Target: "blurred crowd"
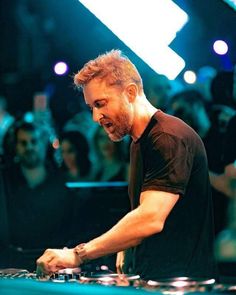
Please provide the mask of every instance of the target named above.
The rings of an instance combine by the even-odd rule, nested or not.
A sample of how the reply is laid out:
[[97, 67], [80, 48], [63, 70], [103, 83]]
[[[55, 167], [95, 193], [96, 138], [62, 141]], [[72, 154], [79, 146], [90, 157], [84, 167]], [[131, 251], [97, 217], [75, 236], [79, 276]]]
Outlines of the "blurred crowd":
[[[84, 203], [73, 202], [71, 194], [66, 188], [66, 183], [75, 182], [101, 182], [128, 181], [129, 169], [129, 149], [130, 139], [126, 138], [121, 142], [114, 142], [110, 141], [103, 129], [92, 121], [91, 114], [85, 110], [80, 111], [59, 129], [52, 115], [46, 93], [35, 93], [33, 100], [34, 109], [19, 119], [8, 112], [6, 97], [0, 95], [0, 153], [1, 157], [0, 182], [1, 186], [0, 205], [0, 268], [7, 267], [24, 267], [30, 270], [34, 270], [35, 257], [39, 257], [45, 248], [55, 248], [77, 244], [81, 241], [88, 239], [94, 234], [79, 217], [86, 215], [86, 209]], [[199, 74], [197, 82], [192, 86], [176, 81], [170, 80], [162, 75], [143, 74], [143, 78], [145, 94], [154, 106], [170, 114], [181, 118], [199, 134], [205, 145], [208, 159], [214, 209], [216, 244], [216, 256], [219, 261], [236, 261], [236, 85], [234, 72], [227, 72], [206, 71]], [[72, 220], [72, 216], [78, 223], [68, 227], [68, 220]]]

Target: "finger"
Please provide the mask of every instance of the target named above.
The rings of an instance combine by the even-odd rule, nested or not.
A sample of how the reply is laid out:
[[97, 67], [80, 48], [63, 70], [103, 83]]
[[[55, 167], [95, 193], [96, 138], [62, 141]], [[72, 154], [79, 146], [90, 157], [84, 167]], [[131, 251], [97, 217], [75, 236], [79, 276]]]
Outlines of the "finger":
[[48, 270], [46, 265], [44, 264], [39, 264], [38, 266], [37, 264], [36, 272], [36, 276], [39, 277], [45, 277], [43, 276], [48, 275], [50, 274], [49, 270]]
[[42, 256], [39, 257], [36, 262], [38, 265], [44, 263], [46, 261], [50, 261], [53, 257], [54, 256], [53, 252], [49, 249], [45, 251]]
[[48, 263], [54, 259], [54, 256], [47, 254], [48, 255], [44, 255], [39, 258], [36, 263], [37, 263], [36, 273], [38, 276], [42, 276], [44, 274], [48, 274], [50, 273], [50, 269], [48, 267]]
[[43, 276], [44, 273], [43, 270], [40, 265], [37, 265], [36, 270], [36, 276], [39, 277]]
[[57, 257], [55, 257], [47, 263], [47, 269], [48, 271], [54, 273], [52, 272], [56, 272], [61, 269], [65, 268], [65, 266], [62, 261], [59, 261], [61, 260]]

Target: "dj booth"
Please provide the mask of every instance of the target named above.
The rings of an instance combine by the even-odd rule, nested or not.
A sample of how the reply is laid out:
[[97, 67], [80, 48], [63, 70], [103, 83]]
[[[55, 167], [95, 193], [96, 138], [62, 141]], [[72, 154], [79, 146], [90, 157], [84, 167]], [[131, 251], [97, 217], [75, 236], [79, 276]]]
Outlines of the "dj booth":
[[195, 280], [190, 278], [184, 277], [175, 278], [157, 281], [142, 281], [138, 275], [121, 275], [114, 273], [105, 272], [93, 273], [84, 273], [78, 268], [76, 269], [64, 269], [49, 276], [41, 277], [37, 277], [35, 273], [31, 273], [26, 270], [16, 269], [0, 269], [0, 295], [37, 295], [46, 294], [51, 295], [56, 294], [73, 295], [71, 294], [90, 295], [94, 294], [99, 295], [115, 295], [122, 294], [126, 295], [157, 294], [174, 294], [178, 295], [191, 294], [230, 294], [236, 292], [236, 285], [219, 284], [213, 279], [203, 280], [199, 279]]
[[[120, 294], [129, 295], [148, 294], [152, 293], [157, 294], [210, 294], [227, 294], [236, 293], [236, 283], [226, 283], [222, 284], [216, 283], [214, 279], [207, 279], [183, 277], [169, 278], [158, 281], [144, 281], [137, 275], [117, 275], [111, 267], [114, 263], [113, 259], [105, 262], [107, 269], [100, 268], [95, 270], [73, 269], [65, 269], [51, 275], [52, 276], [37, 277], [34, 271], [18, 268], [20, 266], [13, 265], [17, 268], [4, 268], [0, 269], [0, 295], [21, 295], [62, 294], [67, 295], [74, 294], [87, 295], [91, 294], [102, 295]], [[84, 224], [92, 224], [91, 228], [96, 230], [95, 235], [102, 233], [116, 223], [129, 209], [129, 202], [127, 192], [127, 183], [120, 182], [116, 183], [67, 183], [67, 188], [78, 203], [84, 206], [79, 215]]]

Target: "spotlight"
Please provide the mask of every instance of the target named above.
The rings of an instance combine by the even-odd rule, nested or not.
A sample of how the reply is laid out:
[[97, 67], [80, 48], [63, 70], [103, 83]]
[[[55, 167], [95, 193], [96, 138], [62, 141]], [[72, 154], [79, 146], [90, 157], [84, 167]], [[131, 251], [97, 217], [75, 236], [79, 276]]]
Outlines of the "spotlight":
[[54, 72], [58, 75], [62, 75], [66, 74], [67, 70], [68, 72], [68, 67], [66, 63], [64, 62], [57, 62], [54, 67]]
[[225, 55], [228, 51], [228, 46], [226, 42], [222, 40], [218, 40], [214, 42], [213, 47], [214, 51], [218, 54], [221, 55]]
[[186, 83], [190, 84], [194, 84], [196, 81], [196, 76], [195, 72], [189, 70], [185, 72], [183, 77]]

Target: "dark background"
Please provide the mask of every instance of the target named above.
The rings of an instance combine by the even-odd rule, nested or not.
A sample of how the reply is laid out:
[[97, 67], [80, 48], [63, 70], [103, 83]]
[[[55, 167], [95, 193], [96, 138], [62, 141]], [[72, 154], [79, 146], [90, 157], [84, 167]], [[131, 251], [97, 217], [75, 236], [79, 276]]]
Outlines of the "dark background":
[[[74, 90], [72, 77], [74, 73], [78, 71], [87, 60], [95, 57], [100, 53], [115, 48], [123, 50], [137, 66], [141, 73], [150, 68], [143, 62], [128, 48], [106, 27], [97, 19], [77, 0], [0, 0], [0, 6], [0, 92], [7, 97], [9, 111], [19, 118], [23, 113], [32, 108], [32, 97], [34, 92], [45, 90], [51, 94], [50, 105], [55, 119], [61, 127], [67, 119], [71, 117], [81, 108], [80, 104], [81, 100], [80, 94]], [[189, 14], [189, 21], [182, 30], [178, 33], [177, 37], [170, 46], [187, 62], [185, 70], [189, 69], [197, 71], [202, 67], [208, 65], [218, 70], [231, 70], [236, 60], [236, 12], [222, 0], [175, 0], [174, 2], [184, 9]], [[222, 39], [229, 43], [229, 54], [223, 57], [213, 53], [212, 44], [217, 39]], [[69, 66], [69, 73], [65, 76], [56, 76], [53, 72], [53, 64], [59, 60], [65, 60]], [[181, 80], [183, 72], [177, 77]]]

